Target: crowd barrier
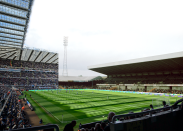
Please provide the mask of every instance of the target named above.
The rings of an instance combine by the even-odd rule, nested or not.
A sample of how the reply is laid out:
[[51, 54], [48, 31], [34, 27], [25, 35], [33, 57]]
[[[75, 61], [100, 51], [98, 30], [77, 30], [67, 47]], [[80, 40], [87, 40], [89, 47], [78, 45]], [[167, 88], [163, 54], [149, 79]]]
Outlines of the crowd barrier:
[[54, 124], [48, 124], [50, 125], [46, 125], [33, 127], [26, 128], [18, 129], [10, 130], [13, 131], [34, 131], [48, 129], [46, 130], [54, 131], [55, 128], [57, 130], [55, 131], [59, 131], [59, 129], [58, 125]]
[[[183, 116], [182, 108], [181, 110], [180, 105], [177, 105], [178, 103], [183, 101], [183, 99], [182, 99], [178, 101], [172, 106], [169, 106], [165, 108], [155, 109], [157, 110], [152, 110], [144, 112], [129, 114], [120, 115], [116, 116], [113, 116], [112, 121], [110, 124], [110, 130], [113, 131], [153, 131], [165, 131], [180, 130], [181, 128], [181, 124], [183, 119], [182, 114]], [[121, 121], [116, 121], [116, 119], [128, 117], [130, 117], [131, 116], [141, 116], [143, 117], [137, 118]]]
[[42, 91], [46, 90], [44, 91], [49, 90], [93, 90], [104, 91], [115, 92], [130, 93], [138, 94], [153, 95], [163, 96], [174, 97], [178, 97], [183, 98], [183, 94], [174, 94], [160, 93], [145, 92], [141, 92], [129, 91], [124, 91], [112, 90], [108, 90], [94, 89], [45, 89], [43, 90], [28, 90], [31, 91]]

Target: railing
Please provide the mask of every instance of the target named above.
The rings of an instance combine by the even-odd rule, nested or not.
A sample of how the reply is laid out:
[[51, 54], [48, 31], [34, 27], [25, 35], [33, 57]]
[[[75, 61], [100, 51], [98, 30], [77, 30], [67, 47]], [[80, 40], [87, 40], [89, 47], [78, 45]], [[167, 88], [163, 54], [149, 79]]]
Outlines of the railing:
[[177, 103], [176, 101], [174, 105], [165, 107], [163, 108], [156, 109], [142, 112], [129, 114], [117, 115], [113, 116], [112, 121], [112, 123], [115, 123], [116, 118], [119, 118], [133, 116], [143, 116], [149, 114], [149, 117], [152, 117], [153, 115], [157, 115], [152, 113], [160, 113], [162, 111], [168, 111], [169, 109], [170, 112], [174, 111], [172, 110], [178, 106], [180, 109], [180, 105], [177, 105], [178, 103], [183, 101], [183, 99], [181, 99], [177, 101]]
[[13, 131], [35, 131], [39, 130], [48, 129], [54, 128], [57, 130], [55, 131], [59, 131], [59, 129], [58, 125], [54, 124], [48, 124], [50, 125], [46, 125], [33, 127], [26, 128], [18, 129], [10, 130]]
[[0, 113], [0, 117], [1, 115], [1, 114], [5, 107], [7, 102], [8, 101], [10, 96], [11, 96], [12, 92], [13, 91], [11, 91], [7, 99], [6, 100]]

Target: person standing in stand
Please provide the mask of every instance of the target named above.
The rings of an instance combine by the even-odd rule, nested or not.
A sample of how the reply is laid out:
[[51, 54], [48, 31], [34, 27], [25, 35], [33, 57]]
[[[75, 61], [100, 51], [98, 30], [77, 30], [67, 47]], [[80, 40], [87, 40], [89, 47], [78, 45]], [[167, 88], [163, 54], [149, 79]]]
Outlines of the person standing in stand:
[[63, 131], [74, 131], [74, 129], [73, 129], [76, 124], [76, 121], [74, 119], [73, 121], [65, 126]]

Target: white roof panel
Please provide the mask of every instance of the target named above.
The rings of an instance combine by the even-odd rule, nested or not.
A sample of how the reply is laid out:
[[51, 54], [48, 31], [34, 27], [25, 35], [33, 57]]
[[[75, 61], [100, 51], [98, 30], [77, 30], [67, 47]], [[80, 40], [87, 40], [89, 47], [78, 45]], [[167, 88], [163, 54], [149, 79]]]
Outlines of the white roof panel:
[[42, 52], [36, 60], [35, 62], [40, 62], [48, 53], [49, 52], [43, 51]]
[[58, 59], [58, 54], [55, 55], [55, 56], [48, 61], [48, 63], [52, 63], [54, 60]]
[[46, 56], [48, 57], [46, 57], [41, 61], [44, 62], [48, 61], [51, 57], [55, 55], [55, 53], [50, 53]]
[[34, 50], [34, 51], [31, 56], [30, 59], [30, 61], [34, 61], [40, 52], [39, 50]]
[[173, 53], [160, 55], [147, 57], [134, 59], [121, 61], [108, 63], [96, 65], [88, 66], [88, 69], [98, 68], [105, 67], [115, 66], [119, 65], [123, 65], [137, 63], [152, 61], [159, 60], [168, 59], [180, 57], [183, 57], [183, 52], [175, 52], [177, 53]]

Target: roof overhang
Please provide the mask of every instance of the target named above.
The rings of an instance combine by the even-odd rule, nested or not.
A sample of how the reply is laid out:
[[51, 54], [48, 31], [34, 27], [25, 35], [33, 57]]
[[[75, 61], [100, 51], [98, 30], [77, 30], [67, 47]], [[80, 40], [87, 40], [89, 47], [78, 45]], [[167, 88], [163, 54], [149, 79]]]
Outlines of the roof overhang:
[[91, 70], [104, 74], [108, 75], [117, 74], [137, 73], [148, 72], [168, 71], [172, 71], [183, 70], [183, 52], [175, 52], [177, 53], [173, 53], [161, 55], [148, 57], [136, 59], [122, 61], [109, 63], [97, 65], [89, 66], [88, 69]]
[[[35, 49], [25, 48], [20, 48], [8, 46], [1, 46], [0, 44], [0, 58], [2, 59], [19, 60], [19, 59], [22, 61], [36, 62], [49, 63], [58, 64], [58, 53], [51, 52], [44, 50]], [[22, 50], [22, 54], [20, 54], [21, 52]], [[20, 58], [21, 55], [21, 59]]]

